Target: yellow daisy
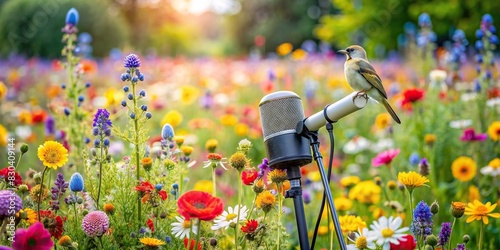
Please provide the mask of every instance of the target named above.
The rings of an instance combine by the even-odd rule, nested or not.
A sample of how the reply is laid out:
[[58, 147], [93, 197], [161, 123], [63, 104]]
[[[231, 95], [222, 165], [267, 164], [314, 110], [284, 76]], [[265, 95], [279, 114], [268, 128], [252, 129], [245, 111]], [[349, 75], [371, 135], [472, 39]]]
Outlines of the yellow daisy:
[[266, 190], [264, 191], [258, 195], [255, 201], [255, 204], [258, 209], [262, 209], [265, 213], [269, 212], [274, 206], [276, 199], [275, 197], [270, 191]]
[[149, 237], [145, 237], [140, 239], [140, 242], [146, 246], [152, 247], [156, 247], [167, 244], [164, 241]]
[[471, 180], [475, 177], [477, 169], [477, 165], [473, 159], [469, 157], [461, 156], [454, 160], [451, 167], [453, 176], [455, 178], [462, 182], [466, 182]]
[[421, 186], [425, 185], [425, 183], [429, 182], [428, 178], [417, 173], [413, 171], [408, 171], [410, 172], [402, 172], [398, 173], [398, 181], [402, 183], [407, 189], [412, 190], [415, 188], [421, 187]]
[[490, 137], [493, 141], [499, 141], [500, 139], [500, 121], [495, 121], [489, 126], [488, 131], [488, 133]]
[[61, 143], [54, 141], [46, 141], [44, 144], [39, 146], [38, 151], [38, 157], [43, 163], [43, 165], [49, 168], [57, 169], [67, 163], [68, 159], [68, 151]]
[[475, 199], [473, 203], [468, 203], [464, 214], [469, 216], [465, 222], [469, 223], [475, 220], [481, 220], [482, 218], [482, 222], [487, 225], [489, 223], [488, 216], [495, 218], [500, 218], [500, 213], [491, 213], [495, 208], [498, 205], [496, 204], [491, 205], [491, 202], [488, 202], [485, 204]]

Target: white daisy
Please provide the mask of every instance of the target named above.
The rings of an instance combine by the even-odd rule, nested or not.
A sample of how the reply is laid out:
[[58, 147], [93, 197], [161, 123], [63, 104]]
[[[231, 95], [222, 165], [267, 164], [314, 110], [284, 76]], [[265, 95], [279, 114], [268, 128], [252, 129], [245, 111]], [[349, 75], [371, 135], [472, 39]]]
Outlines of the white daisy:
[[374, 232], [368, 230], [368, 228], [363, 228], [363, 230], [358, 230], [358, 232], [354, 232], [354, 238], [348, 237], [348, 240], [355, 244], [351, 244], [347, 245], [347, 249], [350, 250], [366, 249], [367, 248], [371, 249], [375, 249], [374, 239], [375, 241], [376, 239], [376, 235], [375, 237]]
[[500, 158], [496, 158], [491, 161], [490, 161], [488, 165], [482, 168], [481, 168], [480, 172], [484, 175], [489, 175], [495, 177], [500, 175]]
[[[213, 230], [218, 230], [222, 228], [227, 229], [230, 225], [231, 223], [235, 223], [245, 221], [248, 213], [248, 210], [246, 206], [237, 205], [233, 208], [228, 206], [228, 210], [223, 212], [222, 214], [214, 219], [214, 225], [210, 228]], [[240, 210], [239, 213], [239, 219], [238, 216], [238, 210]]]
[[197, 227], [196, 219], [192, 220], [185, 220], [183, 217], [177, 216], [175, 217], [178, 222], [174, 222], [171, 224], [172, 228], [172, 234], [179, 239], [190, 238], [190, 235], [191, 229], [194, 234], [197, 234], [198, 230], [198, 225]]
[[398, 229], [402, 224], [402, 219], [399, 217], [393, 218], [392, 216], [388, 218], [383, 216], [378, 219], [378, 221], [374, 221], [370, 228], [372, 229], [373, 235], [375, 239], [374, 243], [378, 246], [382, 246], [384, 250], [390, 250], [390, 242], [398, 246], [400, 241], [406, 241], [405, 234], [403, 233], [409, 230], [408, 226], [403, 228]]
[[353, 138], [345, 144], [344, 145], [343, 149], [344, 153], [349, 154], [356, 154], [364, 150], [369, 148], [371, 144], [371, 142], [365, 138], [360, 136], [356, 136]]

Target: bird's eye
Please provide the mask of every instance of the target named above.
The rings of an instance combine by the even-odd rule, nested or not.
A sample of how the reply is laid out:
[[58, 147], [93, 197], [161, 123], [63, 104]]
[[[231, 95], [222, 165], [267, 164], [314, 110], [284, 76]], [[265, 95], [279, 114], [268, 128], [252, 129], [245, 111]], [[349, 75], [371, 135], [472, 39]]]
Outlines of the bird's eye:
[[352, 52], [354, 50], [352, 48], [348, 48], [347, 51], [348, 52]]

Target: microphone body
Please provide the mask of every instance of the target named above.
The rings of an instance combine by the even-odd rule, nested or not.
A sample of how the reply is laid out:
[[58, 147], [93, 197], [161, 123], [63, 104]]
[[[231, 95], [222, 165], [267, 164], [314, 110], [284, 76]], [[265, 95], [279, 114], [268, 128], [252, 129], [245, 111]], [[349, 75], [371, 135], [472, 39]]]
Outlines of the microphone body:
[[259, 109], [266, 152], [270, 167], [283, 169], [295, 166], [304, 166], [312, 161], [312, 157], [308, 138], [299, 135], [296, 131], [296, 125], [304, 120], [304, 114], [301, 99], [298, 95], [290, 91], [279, 91], [267, 95], [262, 98], [259, 105]]

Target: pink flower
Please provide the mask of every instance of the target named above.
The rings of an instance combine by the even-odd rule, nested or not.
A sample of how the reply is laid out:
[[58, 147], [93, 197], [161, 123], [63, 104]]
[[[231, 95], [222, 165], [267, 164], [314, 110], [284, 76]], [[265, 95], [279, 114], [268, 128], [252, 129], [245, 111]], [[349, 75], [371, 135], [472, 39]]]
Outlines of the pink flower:
[[88, 237], [92, 237], [101, 236], [108, 230], [109, 226], [109, 219], [105, 212], [99, 211], [93, 211], [86, 215], [83, 219], [82, 224], [82, 228], [85, 233]]
[[386, 165], [391, 163], [394, 158], [400, 153], [400, 149], [389, 149], [389, 150], [379, 153], [376, 157], [372, 159], [372, 163], [374, 167], [378, 167], [382, 165]]
[[17, 230], [14, 237], [15, 241], [13, 242], [12, 247], [15, 250], [49, 250], [53, 248], [54, 243], [52, 242], [51, 235], [48, 230], [45, 229], [42, 223], [36, 222], [27, 229], [21, 228]]
[[463, 141], [471, 141], [469, 142], [476, 141], [483, 141], [487, 139], [487, 135], [485, 134], [476, 134], [473, 128], [469, 128], [464, 130], [462, 136], [459, 138]]

